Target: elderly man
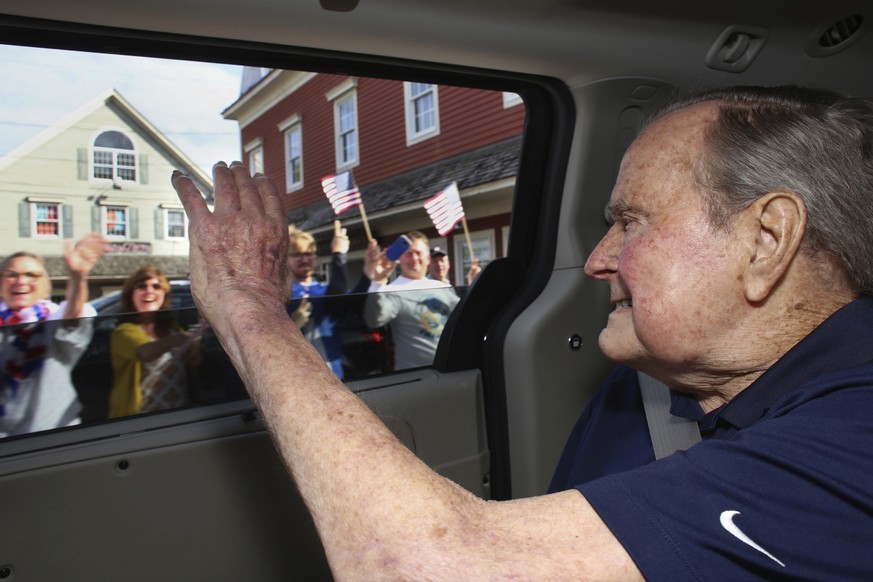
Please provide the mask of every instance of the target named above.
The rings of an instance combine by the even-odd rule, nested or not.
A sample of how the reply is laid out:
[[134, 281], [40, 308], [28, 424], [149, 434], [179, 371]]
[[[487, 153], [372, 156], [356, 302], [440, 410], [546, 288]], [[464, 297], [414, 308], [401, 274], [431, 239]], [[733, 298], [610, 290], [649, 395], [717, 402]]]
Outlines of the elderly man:
[[[606, 385], [596, 408], [586, 411], [564, 457], [552, 494], [507, 502], [484, 502], [432, 472], [393, 437], [374, 415], [327, 370], [287, 317], [281, 278], [285, 239], [284, 216], [276, 188], [266, 177], [251, 178], [242, 164], [215, 165], [216, 210], [211, 214], [191, 181], [176, 173], [173, 182], [191, 218], [191, 270], [196, 299], [239, 368], [314, 519], [336, 578], [439, 579], [747, 579], [864, 579], [873, 571], [873, 459], [873, 368], [872, 233], [865, 219], [873, 184], [873, 106], [827, 93], [788, 88], [729, 90], [694, 96], [673, 106], [651, 123], [627, 151], [609, 206], [615, 222], [588, 260], [586, 273], [609, 284], [614, 308], [599, 341], [605, 355], [653, 375], [674, 389], [674, 411], [700, 419], [703, 442], [656, 462], [640, 441], [634, 381], [621, 374]], [[599, 441], [612, 419], [623, 422], [626, 444]], [[608, 446], [618, 462], [596, 457], [594, 470], [581, 455], [600, 446]]]

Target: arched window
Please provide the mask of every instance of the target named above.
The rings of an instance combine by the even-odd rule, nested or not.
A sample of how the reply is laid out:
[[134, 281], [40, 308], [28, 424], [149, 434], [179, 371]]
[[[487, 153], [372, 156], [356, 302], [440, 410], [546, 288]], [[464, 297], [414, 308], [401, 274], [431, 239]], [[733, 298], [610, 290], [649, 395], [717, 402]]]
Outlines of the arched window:
[[94, 140], [92, 151], [92, 177], [98, 179], [119, 179], [127, 181], [135, 181], [137, 172], [135, 147], [131, 139], [122, 132], [115, 130], [109, 130], [101, 133]]

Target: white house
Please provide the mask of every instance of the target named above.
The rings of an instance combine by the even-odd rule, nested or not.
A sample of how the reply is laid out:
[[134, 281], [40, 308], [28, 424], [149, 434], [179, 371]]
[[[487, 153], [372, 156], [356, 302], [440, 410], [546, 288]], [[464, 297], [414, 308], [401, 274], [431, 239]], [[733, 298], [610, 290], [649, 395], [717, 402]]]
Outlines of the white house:
[[190, 176], [211, 201], [212, 187], [211, 179], [114, 90], [109, 89], [0, 159], [0, 257], [22, 250], [35, 253], [45, 259], [55, 294], [63, 294], [66, 283], [63, 255], [64, 240], [74, 242], [90, 231], [102, 233], [109, 242], [108, 252], [92, 272], [92, 297], [119, 286], [130, 273], [145, 264], [155, 264], [173, 278], [184, 278], [187, 274], [188, 240], [187, 218], [170, 183], [171, 171], [178, 169]]

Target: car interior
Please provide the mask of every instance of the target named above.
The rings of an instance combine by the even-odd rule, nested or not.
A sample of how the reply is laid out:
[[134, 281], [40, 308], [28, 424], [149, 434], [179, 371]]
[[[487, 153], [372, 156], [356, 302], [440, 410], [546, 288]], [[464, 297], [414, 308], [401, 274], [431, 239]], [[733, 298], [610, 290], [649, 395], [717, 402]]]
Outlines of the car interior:
[[[579, 0], [250, 0], [119, 2], [33, 0], [0, 6], [0, 43], [45, 49], [213, 63], [430, 83], [513, 93], [523, 98], [525, 114], [506, 253], [486, 266], [450, 316], [431, 367], [371, 374], [346, 381], [406, 445], [435, 470], [485, 499], [516, 499], [544, 493], [567, 436], [584, 405], [612, 367], [598, 349], [597, 338], [611, 309], [608, 285], [586, 278], [584, 262], [608, 227], [605, 210], [622, 155], [637, 134], [644, 117], [675, 91], [714, 86], [786, 84], [821, 87], [872, 99], [873, 6], [860, 0], [808, 1], [739, 0], [731, 3]], [[227, 395], [198, 405], [0, 440], [0, 498], [5, 499], [0, 543], [0, 578], [27, 580], [95, 580], [332, 579], [317, 533], [250, 400], [234, 388]], [[215, 367], [212, 388], [234, 373]], [[197, 94], [177, 94], [165, 99], [194, 100]]]

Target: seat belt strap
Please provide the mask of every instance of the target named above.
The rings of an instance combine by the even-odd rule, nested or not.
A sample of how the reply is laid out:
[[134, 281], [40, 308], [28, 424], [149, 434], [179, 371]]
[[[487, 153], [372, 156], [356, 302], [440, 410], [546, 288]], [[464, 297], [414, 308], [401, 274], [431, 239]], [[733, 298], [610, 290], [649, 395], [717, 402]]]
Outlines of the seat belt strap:
[[684, 450], [701, 441], [701, 437], [697, 421], [695, 421], [675, 416], [670, 413], [671, 403], [670, 390], [665, 384], [646, 374], [638, 372], [639, 383], [649, 431], [653, 446], [656, 460], [670, 455], [678, 450]]

